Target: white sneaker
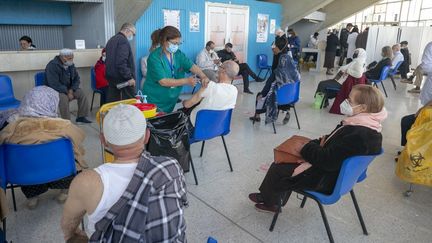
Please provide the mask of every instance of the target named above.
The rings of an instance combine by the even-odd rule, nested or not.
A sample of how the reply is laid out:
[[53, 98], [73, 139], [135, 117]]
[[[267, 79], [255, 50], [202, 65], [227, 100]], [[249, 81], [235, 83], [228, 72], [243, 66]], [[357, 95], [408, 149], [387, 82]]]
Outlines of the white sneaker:
[[32, 210], [36, 208], [38, 204], [38, 198], [37, 196], [35, 197], [29, 198], [27, 201], [27, 205], [28, 209]]
[[62, 189], [61, 191], [60, 189], [60, 194], [56, 196], [58, 197], [54, 198], [56, 199], [58, 203], [63, 204], [66, 200], [68, 196], [67, 192], [69, 191], [66, 189]]

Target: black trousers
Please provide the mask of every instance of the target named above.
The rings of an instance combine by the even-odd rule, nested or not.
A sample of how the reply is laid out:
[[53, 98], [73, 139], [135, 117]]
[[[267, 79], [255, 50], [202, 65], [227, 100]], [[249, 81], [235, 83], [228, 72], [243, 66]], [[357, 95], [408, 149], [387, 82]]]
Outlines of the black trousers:
[[325, 93], [326, 94], [328, 99], [331, 99], [336, 97], [337, 93], [335, 92], [329, 92], [328, 93], [327, 88], [338, 88], [340, 89], [342, 85], [340, 83], [333, 79], [329, 79], [329, 80], [322, 81], [319, 83], [315, 94], [319, 92]]
[[74, 177], [75, 176], [70, 176], [56, 181], [44, 184], [35, 185], [29, 186], [22, 186], [21, 189], [26, 198], [30, 198], [38, 196], [48, 191], [48, 189], [68, 189]]
[[128, 86], [121, 89], [117, 89], [116, 84], [117, 86], [118, 82], [114, 82], [110, 81], [109, 82], [107, 97], [106, 101], [110, 103], [110, 102], [114, 102], [122, 100], [130, 99], [135, 97], [135, 87], [133, 86]]
[[340, 48], [340, 53], [339, 66], [343, 66], [343, 63], [347, 55], [347, 48], [343, 47]]
[[240, 63], [239, 66], [239, 75], [241, 75], [243, 79], [244, 89], [244, 91], [248, 91], [249, 89], [249, 76], [256, 80], [258, 79], [258, 76], [252, 71], [247, 63]]
[[402, 79], [407, 79], [407, 74], [409, 71], [409, 65], [407, 61], [404, 61], [399, 68], [399, 69], [401, 76]]
[[109, 87], [108, 86], [104, 86], [106, 87], [100, 88], [98, 89], [102, 91], [102, 93], [100, 95], [100, 107], [103, 107], [101, 106], [107, 103], [107, 95], [109, 91]]
[[270, 167], [259, 189], [264, 201], [265, 206], [272, 206], [276, 205], [281, 193], [295, 189], [295, 186], [299, 180], [303, 177], [303, 173], [300, 174], [294, 177], [292, 175], [295, 169], [299, 164], [295, 163], [285, 163], [277, 164], [273, 163]]
[[410, 130], [416, 119], [415, 114], [411, 114], [413, 115], [404, 116], [401, 120], [401, 146], [405, 146], [407, 142], [406, 136], [408, 131]]

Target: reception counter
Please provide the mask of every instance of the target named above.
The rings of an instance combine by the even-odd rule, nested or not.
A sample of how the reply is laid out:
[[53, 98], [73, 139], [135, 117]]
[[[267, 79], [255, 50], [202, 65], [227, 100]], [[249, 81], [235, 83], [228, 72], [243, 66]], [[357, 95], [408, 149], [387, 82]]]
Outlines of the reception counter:
[[[14, 90], [15, 97], [20, 100], [22, 99], [26, 92], [34, 87], [34, 76], [37, 72], [44, 71], [47, 63], [55, 57], [60, 52], [57, 50], [35, 50], [33, 51], [10, 51], [0, 52], [0, 74], [8, 75], [11, 78]], [[101, 54], [101, 49], [88, 49], [84, 50], [74, 50], [74, 62], [80, 76], [82, 89], [86, 94], [90, 103], [92, 93], [90, 83], [90, 70], [99, 58]], [[77, 104], [73, 104], [72, 110], [74, 110]], [[95, 98], [98, 107], [98, 99]]]

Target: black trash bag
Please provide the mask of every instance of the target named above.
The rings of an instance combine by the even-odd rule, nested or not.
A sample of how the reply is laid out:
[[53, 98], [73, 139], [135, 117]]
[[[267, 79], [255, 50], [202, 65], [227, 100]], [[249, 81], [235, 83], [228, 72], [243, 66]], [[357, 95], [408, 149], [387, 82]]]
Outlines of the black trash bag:
[[190, 151], [189, 134], [192, 127], [187, 116], [182, 112], [176, 112], [166, 115], [150, 119], [149, 118], [147, 125], [151, 133], [149, 142], [146, 150], [153, 156], [168, 156], [176, 159], [185, 173], [189, 171]]

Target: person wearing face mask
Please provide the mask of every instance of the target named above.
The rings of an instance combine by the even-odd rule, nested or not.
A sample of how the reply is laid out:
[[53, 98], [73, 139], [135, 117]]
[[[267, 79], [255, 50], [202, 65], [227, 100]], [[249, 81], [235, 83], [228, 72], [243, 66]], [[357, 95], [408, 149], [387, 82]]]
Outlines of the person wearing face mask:
[[96, 89], [103, 91], [100, 95], [100, 106], [101, 106], [106, 103], [107, 103], [106, 98], [106, 96], [108, 92], [108, 82], [105, 75], [106, 69], [106, 63], [105, 65], [106, 57], [106, 52], [105, 47], [103, 50], [102, 48], [102, 52], [101, 56], [97, 62], [94, 67], [95, 73], [96, 85]]
[[[328, 99], [332, 99], [339, 96], [339, 92], [328, 91], [329, 88], [334, 89], [339, 89], [343, 93], [341, 98], [336, 99], [332, 108], [339, 105], [341, 102], [347, 98], [350, 92], [353, 85], [358, 84], [365, 84], [365, 79], [364, 75], [367, 55], [364, 49], [359, 48], [354, 51], [353, 58], [354, 58], [352, 62], [344, 66], [340, 67], [338, 72], [334, 78], [332, 79], [322, 81], [319, 83], [315, 94], [320, 92], [326, 94], [326, 98], [325, 103], [323, 106], [324, 108], [328, 106]], [[343, 86], [347, 80], [352, 84], [342, 90], [342, 86]], [[339, 114], [339, 111], [335, 113]]]
[[217, 54], [214, 50], [216, 44], [212, 41], [208, 41], [206, 44], [205, 48], [197, 55], [196, 60], [197, 65], [198, 65], [211, 81], [216, 81], [218, 80], [217, 75], [218, 71], [218, 67], [221, 63], [221, 62]]
[[331, 194], [334, 188], [344, 160], [352, 156], [367, 155], [375, 155], [380, 153], [382, 145], [382, 122], [387, 116], [387, 112], [384, 106], [384, 99], [382, 94], [377, 88], [367, 85], [360, 84], [353, 87], [348, 99], [341, 104], [341, 110], [347, 117], [329, 134], [313, 140], [304, 139], [304, 141], [293, 144], [296, 155], [301, 158], [299, 161], [287, 161], [272, 164], [259, 188], [259, 193], [250, 193], [249, 198], [260, 211], [272, 212], [276, 212], [278, 201], [282, 193], [287, 193], [288, 197], [293, 190], [311, 190], [326, 194]]
[[298, 37], [293, 29], [288, 29], [288, 41], [289, 47], [291, 51], [293, 59], [297, 62], [298, 62], [300, 57], [301, 41], [299, 37]]
[[[135, 61], [130, 43], [136, 34], [136, 29], [134, 25], [129, 23], [126, 23], [122, 25], [119, 33], [109, 39], [106, 45], [106, 78], [109, 84], [107, 98], [107, 102], [113, 102], [121, 100], [128, 99], [135, 97], [136, 89], [135, 91], [136, 78]], [[117, 85], [126, 83], [127, 87], [118, 88]]]
[[92, 123], [86, 118], [89, 113], [89, 104], [85, 94], [80, 88], [80, 77], [75, 66], [73, 61], [74, 57], [73, 51], [69, 49], [61, 49], [59, 55], [48, 63], [45, 69], [45, 77], [44, 84], [50, 87], [58, 92], [60, 100], [59, 103], [59, 109], [61, 118], [69, 120], [70, 118], [69, 104], [71, 101], [76, 99], [78, 103], [78, 111], [76, 121], [78, 123]]
[[277, 67], [279, 62], [280, 56], [287, 53], [289, 49], [287, 37], [284, 31], [280, 28], [278, 28], [275, 32], [275, 40], [272, 46], [273, 55], [272, 70], [273, 72]]
[[144, 85], [143, 92], [147, 97], [147, 102], [155, 104], [158, 108], [158, 110], [167, 113], [172, 112], [178, 100], [183, 85], [188, 85], [195, 86], [197, 79], [193, 76], [185, 78], [185, 72], [191, 72], [199, 77], [203, 83], [208, 82], [208, 78], [199, 67], [192, 62], [179, 48], [181, 41], [181, 34], [179, 30], [172, 26], [167, 26], [160, 30], [159, 37], [159, 42], [160, 46], [150, 53], [147, 62], [147, 76]]

